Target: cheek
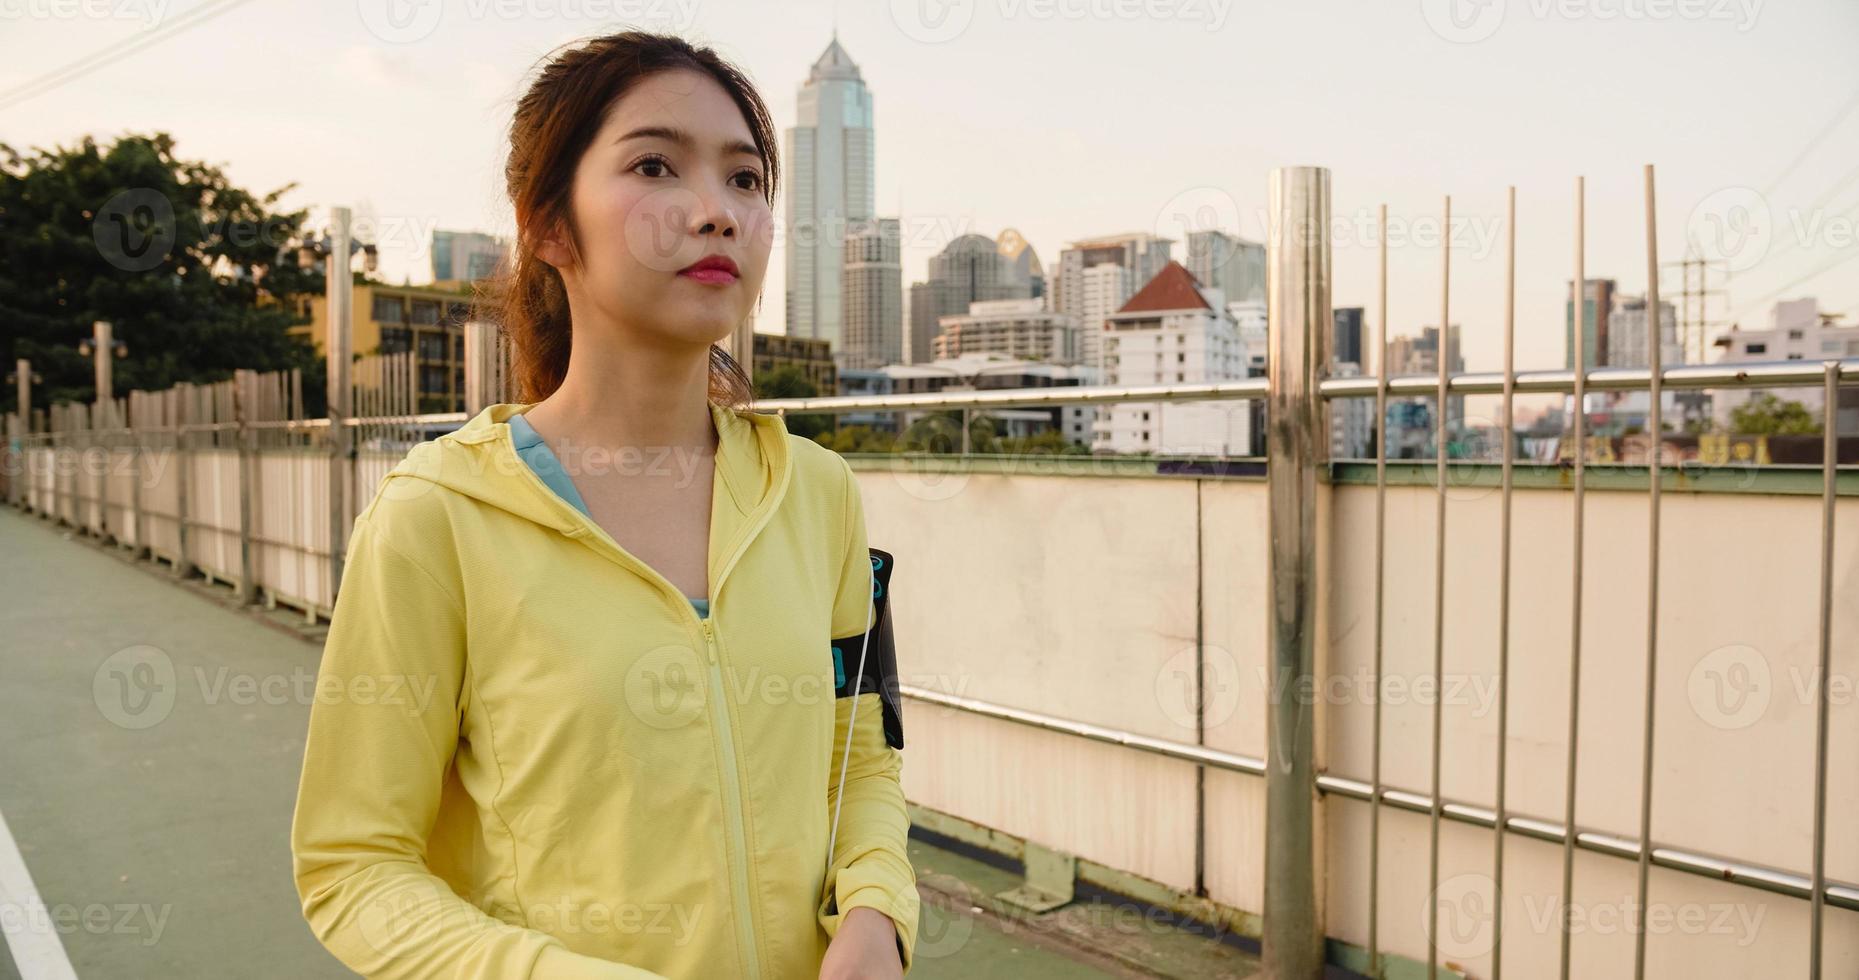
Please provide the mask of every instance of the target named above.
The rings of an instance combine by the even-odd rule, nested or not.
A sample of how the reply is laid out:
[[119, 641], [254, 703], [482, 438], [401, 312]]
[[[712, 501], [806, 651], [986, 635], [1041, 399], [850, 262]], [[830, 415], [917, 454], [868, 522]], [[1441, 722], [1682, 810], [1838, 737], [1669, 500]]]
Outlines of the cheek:
[[641, 235], [638, 231], [662, 226], [663, 216], [655, 213], [653, 195], [640, 192], [633, 183], [617, 179], [602, 179], [587, 182], [577, 194], [576, 209], [582, 247], [588, 258], [588, 264], [624, 276], [635, 273], [640, 264], [650, 265], [655, 235]]

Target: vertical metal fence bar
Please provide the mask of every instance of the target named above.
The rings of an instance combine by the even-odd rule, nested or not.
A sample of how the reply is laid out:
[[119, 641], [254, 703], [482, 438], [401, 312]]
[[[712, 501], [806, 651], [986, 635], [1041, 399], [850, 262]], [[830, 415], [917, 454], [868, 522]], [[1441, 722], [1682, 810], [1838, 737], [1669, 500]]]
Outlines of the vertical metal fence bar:
[[1326, 454], [1329, 433], [1319, 430], [1324, 411], [1318, 388], [1333, 327], [1330, 297], [1329, 172], [1323, 167], [1296, 167], [1272, 171], [1268, 239], [1269, 394], [1268, 487], [1272, 675], [1268, 687], [1266, 782], [1266, 837], [1262, 955], [1265, 974], [1283, 980], [1315, 980], [1323, 970], [1323, 934], [1316, 892], [1314, 839], [1315, 795], [1315, 703], [1306, 693], [1313, 682], [1317, 592], [1315, 552], [1316, 469]]
[[1503, 439], [1501, 470], [1498, 649], [1497, 654], [1497, 762], [1494, 815], [1492, 980], [1501, 980], [1502, 960], [1504, 855], [1507, 824], [1506, 801], [1507, 763], [1512, 494], [1515, 444], [1514, 411], [1515, 365], [1514, 361], [1516, 240], [1515, 223], [1516, 188], [1507, 188], [1506, 232], [1507, 236], [1503, 322], [1504, 332], [1502, 415]]
[[1449, 194], [1443, 202], [1441, 269], [1441, 316], [1435, 348], [1437, 385], [1435, 430], [1436, 464], [1435, 586], [1432, 677], [1433, 691], [1430, 761], [1432, 799], [1429, 818], [1428, 911], [1427, 915], [1428, 977], [1434, 976], [1438, 955], [1438, 932], [1439, 840], [1442, 815], [1441, 792], [1441, 764], [1443, 699], [1437, 695], [1442, 690], [1445, 593], [1448, 412], [1448, 382], [1450, 319], [1450, 270], [1451, 207]]
[[331, 253], [326, 262], [328, 319], [328, 334], [325, 339], [327, 374], [327, 413], [329, 418], [328, 543], [330, 556], [328, 565], [331, 602], [340, 583], [344, 561], [346, 504], [345, 489], [348, 485], [344, 471], [348, 464], [351, 434], [347, 425], [354, 403], [350, 371], [350, 351], [353, 339], [352, 280], [350, 269], [350, 208], [334, 206], [331, 210]]
[[1383, 203], [1378, 211], [1379, 259], [1377, 331], [1376, 450], [1375, 558], [1373, 668], [1375, 693], [1372, 704], [1371, 769], [1368, 924], [1370, 976], [1380, 977], [1379, 918], [1379, 820], [1381, 810], [1382, 714], [1382, 686], [1384, 642], [1384, 584], [1386, 472], [1386, 432], [1388, 375], [1387, 354], [1388, 281], [1387, 206]]
[[1822, 529], [1819, 610], [1819, 650], [1817, 674], [1814, 809], [1812, 851], [1812, 888], [1810, 918], [1810, 979], [1817, 980], [1822, 976], [1824, 933], [1824, 909], [1826, 888], [1825, 853], [1827, 822], [1827, 799], [1831, 648], [1832, 587], [1838, 447], [1837, 426], [1839, 363], [1830, 360], [1824, 367]]
[[1574, 369], [1573, 416], [1574, 463], [1572, 563], [1571, 645], [1566, 756], [1564, 842], [1560, 928], [1560, 977], [1565, 980], [1570, 977], [1573, 867], [1576, 835], [1576, 800], [1581, 664], [1581, 654], [1585, 457], [1585, 308], [1585, 194], [1584, 177], [1575, 178], [1574, 271], [1571, 306]]
[[1635, 978], [1645, 978], [1647, 908], [1652, 847], [1651, 820], [1654, 761], [1660, 566], [1662, 412], [1661, 407], [1662, 323], [1659, 311], [1658, 261], [1654, 172], [1651, 164], [1645, 166], [1645, 212], [1648, 283], [1645, 301], [1648, 319], [1648, 361], [1650, 368], [1649, 404], [1647, 429], [1650, 435], [1649, 462], [1649, 517], [1647, 626], [1644, 689], [1641, 790], [1639, 834], [1640, 846], [1637, 874], [1637, 906], [1639, 921], [1635, 933]]

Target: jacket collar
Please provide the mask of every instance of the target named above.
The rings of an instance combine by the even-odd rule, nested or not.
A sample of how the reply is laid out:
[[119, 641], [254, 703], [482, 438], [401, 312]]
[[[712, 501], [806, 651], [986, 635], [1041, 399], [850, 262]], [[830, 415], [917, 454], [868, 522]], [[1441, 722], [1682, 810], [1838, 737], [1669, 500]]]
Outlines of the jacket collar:
[[[616, 559], [627, 558], [608, 533], [545, 486], [516, 453], [508, 419], [533, 407], [535, 403], [505, 402], [488, 405], [457, 430], [415, 446], [390, 472], [382, 490], [404, 496], [429, 486], [442, 486], [613, 552]], [[710, 413], [718, 436], [708, 555], [712, 590], [783, 498], [792, 474], [786, 425], [775, 415], [709, 403]], [[394, 479], [421, 481], [414, 484], [392, 485]]]

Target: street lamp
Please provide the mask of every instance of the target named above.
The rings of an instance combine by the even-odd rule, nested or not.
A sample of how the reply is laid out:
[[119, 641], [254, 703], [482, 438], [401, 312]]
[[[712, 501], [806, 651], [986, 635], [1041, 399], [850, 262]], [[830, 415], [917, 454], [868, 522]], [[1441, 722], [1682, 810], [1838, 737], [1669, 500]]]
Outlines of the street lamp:
[[[280, 251], [280, 261], [289, 253], [293, 253], [298, 267], [307, 270], [327, 261], [337, 248], [330, 233], [326, 231], [321, 233], [312, 233], [286, 245]], [[358, 252], [363, 255], [363, 271], [374, 274], [378, 268], [378, 247], [373, 243], [363, 243], [350, 238], [348, 251], [351, 261]]]

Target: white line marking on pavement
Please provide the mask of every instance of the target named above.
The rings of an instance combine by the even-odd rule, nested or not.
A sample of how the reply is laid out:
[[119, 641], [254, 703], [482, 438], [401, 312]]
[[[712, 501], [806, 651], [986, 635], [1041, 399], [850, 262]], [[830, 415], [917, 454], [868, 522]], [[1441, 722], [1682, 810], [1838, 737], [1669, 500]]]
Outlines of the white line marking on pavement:
[[38, 894], [2, 813], [0, 815], [0, 927], [22, 980], [75, 980], [76, 975], [46, 907]]

